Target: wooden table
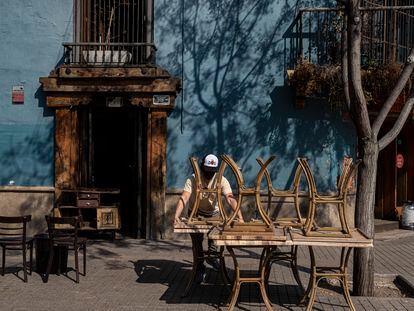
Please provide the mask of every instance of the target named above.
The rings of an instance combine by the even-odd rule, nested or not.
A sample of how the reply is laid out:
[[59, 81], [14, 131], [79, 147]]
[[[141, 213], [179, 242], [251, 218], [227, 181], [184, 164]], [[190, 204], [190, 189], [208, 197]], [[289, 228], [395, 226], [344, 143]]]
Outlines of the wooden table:
[[223, 255], [224, 247], [220, 247], [219, 251], [215, 253], [211, 253], [210, 251], [204, 251], [202, 256], [200, 257], [197, 250], [194, 237], [191, 233], [197, 233], [208, 234], [212, 229], [221, 224], [221, 222], [217, 220], [212, 220], [210, 221], [198, 221], [194, 223], [189, 224], [185, 221], [174, 225], [174, 233], [184, 234], [185, 233], [190, 234], [192, 245], [193, 260], [192, 265], [192, 271], [191, 276], [188, 282], [182, 297], [184, 297], [188, 295], [194, 283], [196, 275], [200, 265], [202, 265], [205, 259], [219, 259], [220, 265], [221, 275], [226, 288], [227, 289], [230, 282], [229, 276], [228, 276]]
[[[322, 279], [339, 279], [342, 286], [344, 297], [351, 310], [356, 311], [350, 296], [348, 284], [348, 273], [347, 268], [350, 255], [353, 248], [362, 248], [373, 247], [373, 240], [366, 237], [363, 233], [356, 229], [351, 229], [350, 232], [351, 237], [343, 237], [305, 236], [302, 230], [298, 229], [290, 229], [289, 234], [293, 245], [299, 245], [308, 246], [311, 260], [311, 272], [308, 287], [303, 297], [301, 302], [308, 300], [306, 311], [311, 311], [316, 298], [316, 293], [319, 282]], [[317, 266], [315, 258], [315, 254], [313, 248], [314, 246], [325, 247], [341, 247], [340, 265], [335, 267]]]
[[259, 285], [262, 298], [268, 310], [272, 310], [271, 304], [266, 292], [266, 264], [270, 255], [270, 251], [263, 251], [261, 255], [266, 254], [265, 257], [261, 256], [259, 263], [259, 268], [256, 275], [252, 277], [241, 277], [240, 268], [237, 257], [233, 248], [247, 247], [269, 249], [276, 246], [287, 245], [291, 245], [291, 241], [288, 241], [285, 229], [281, 228], [266, 228], [266, 226], [242, 224], [237, 225], [237, 226], [219, 229], [215, 228], [210, 232], [209, 237], [218, 246], [226, 246], [234, 262], [234, 277], [233, 288], [229, 299], [228, 310], [233, 310], [236, 305], [242, 283], [255, 283]]

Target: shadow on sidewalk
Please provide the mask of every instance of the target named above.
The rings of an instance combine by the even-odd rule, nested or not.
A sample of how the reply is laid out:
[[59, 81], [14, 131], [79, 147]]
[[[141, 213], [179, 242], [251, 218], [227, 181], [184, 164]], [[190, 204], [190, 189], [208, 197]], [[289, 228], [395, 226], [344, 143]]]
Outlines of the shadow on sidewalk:
[[[220, 274], [211, 269], [207, 268], [207, 273], [205, 282], [197, 285], [195, 284], [187, 297], [182, 297], [191, 275], [191, 264], [165, 259], [147, 260], [132, 261], [137, 277], [136, 282], [140, 283], [157, 284], [162, 284], [168, 287], [166, 291], [160, 295], [159, 300], [165, 301], [169, 304], [203, 304], [211, 306], [215, 308], [224, 308], [227, 302], [230, 293], [224, 287]], [[269, 298], [275, 306], [279, 305], [289, 310], [297, 308], [297, 304], [300, 298], [300, 291], [296, 285], [289, 285], [274, 283], [269, 284]], [[254, 284], [243, 284], [240, 293], [238, 304], [239, 309], [244, 310], [250, 310], [252, 304], [264, 307], [259, 290], [258, 286]], [[233, 274], [233, 269], [228, 269], [231, 278]]]

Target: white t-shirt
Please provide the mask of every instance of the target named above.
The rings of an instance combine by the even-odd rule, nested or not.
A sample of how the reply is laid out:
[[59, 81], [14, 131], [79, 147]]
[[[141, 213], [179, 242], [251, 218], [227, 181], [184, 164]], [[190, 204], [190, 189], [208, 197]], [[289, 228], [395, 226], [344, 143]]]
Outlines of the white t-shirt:
[[[198, 212], [199, 216], [212, 216], [217, 213], [219, 209], [216, 194], [210, 193], [202, 193], [201, 196], [202, 196], [199, 207]], [[194, 174], [189, 178], [187, 179], [183, 190], [191, 193], [188, 204], [191, 211], [195, 203], [195, 176]], [[211, 180], [207, 184], [207, 180], [201, 175], [202, 186], [206, 188], [211, 189], [215, 188], [217, 181], [217, 174], [215, 174]], [[223, 195], [231, 194], [232, 190], [229, 182], [223, 175], [221, 183], [221, 188]]]

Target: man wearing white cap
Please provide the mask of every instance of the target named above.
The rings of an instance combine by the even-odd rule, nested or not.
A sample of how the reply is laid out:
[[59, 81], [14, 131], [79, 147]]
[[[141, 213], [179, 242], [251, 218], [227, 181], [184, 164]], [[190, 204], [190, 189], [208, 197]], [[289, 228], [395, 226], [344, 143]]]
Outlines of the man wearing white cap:
[[[204, 156], [201, 162], [201, 176], [202, 186], [210, 189], [215, 188], [217, 183], [216, 176], [219, 166], [219, 162], [217, 157], [213, 154], [209, 154]], [[194, 173], [190, 178], [187, 179], [181, 196], [176, 206], [175, 218], [174, 221], [176, 223], [180, 222], [180, 216], [186, 204], [189, 203], [189, 213], [191, 213], [191, 209], [195, 202], [195, 188], [196, 186]], [[198, 210], [198, 216], [209, 217], [217, 216], [219, 214], [219, 210], [216, 195], [211, 193], [205, 193], [202, 197]], [[232, 190], [229, 182], [223, 175], [221, 183], [221, 187], [222, 193], [225, 197], [227, 202], [234, 211], [238, 203], [233, 197]], [[202, 245], [203, 241], [203, 233], [193, 233], [193, 240], [197, 241], [195, 246], [198, 249], [199, 257], [202, 257], [203, 253], [203, 249]], [[197, 283], [202, 282], [205, 266], [200, 265], [200, 270], [196, 278]], [[208, 263], [217, 271], [220, 265], [218, 260], [207, 260]], [[213, 252], [217, 251], [215, 245], [210, 241], [208, 241], [208, 247], [209, 251]], [[239, 211], [238, 216], [239, 221], [243, 222], [241, 211]]]

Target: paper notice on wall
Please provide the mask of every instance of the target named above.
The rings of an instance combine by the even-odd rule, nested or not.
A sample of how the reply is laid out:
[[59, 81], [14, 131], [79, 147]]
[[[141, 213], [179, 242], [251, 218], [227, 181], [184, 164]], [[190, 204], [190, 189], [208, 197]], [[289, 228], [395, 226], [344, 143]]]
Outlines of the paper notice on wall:
[[23, 104], [24, 102], [24, 87], [23, 85], [19, 85], [17, 86], [13, 86], [12, 89], [12, 103], [15, 104]]

